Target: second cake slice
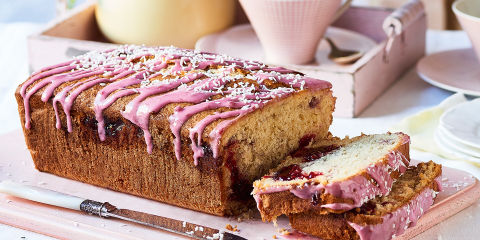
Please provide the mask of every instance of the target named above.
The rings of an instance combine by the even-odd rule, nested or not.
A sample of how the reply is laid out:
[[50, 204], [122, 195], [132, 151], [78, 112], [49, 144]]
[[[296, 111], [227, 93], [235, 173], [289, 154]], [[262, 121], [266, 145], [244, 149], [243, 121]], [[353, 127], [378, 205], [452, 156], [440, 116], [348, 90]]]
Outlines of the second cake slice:
[[314, 210], [318, 213], [341, 213], [360, 206], [377, 196], [389, 194], [393, 183], [406, 169], [409, 164], [409, 136], [402, 133], [385, 133], [387, 134], [363, 135], [355, 138], [342, 140], [334, 139], [317, 144], [301, 150], [285, 161], [287, 164], [282, 165], [278, 170], [254, 182], [253, 194], [257, 202], [257, 206], [264, 221], [273, 221], [280, 215], [297, 213]]
[[389, 240], [404, 233], [410, 227], [415, 226], [418, 220], [429, 210], [442, 186], [440, 182], [442, 171], [442, 166], [431, 161], [424, 163], [420, 163], [416, 166], [411, 166], [394, 184], [391, 191], [388, 195], [376, 198], [366, 203], [359, 208], [353, 209], [343, 214], [325, 214], [321, 215], [314, 212], [307, 212], [289, 215], [290, 225], [299, 232], [310, 234], [325, 240]]

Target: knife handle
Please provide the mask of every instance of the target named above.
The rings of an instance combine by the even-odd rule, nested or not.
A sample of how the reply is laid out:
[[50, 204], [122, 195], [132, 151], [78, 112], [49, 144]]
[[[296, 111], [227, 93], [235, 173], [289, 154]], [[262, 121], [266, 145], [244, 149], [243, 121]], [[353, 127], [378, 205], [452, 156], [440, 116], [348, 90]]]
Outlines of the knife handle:
[[58, 192], [37, 187], [33, 186], [25, 185], [8, 181], [2, 181], [0, 184], [0, 192], [3, 193], [22, 198], [50, 205], [76, 210], [80, 210], [80, 206], [82, 202], [86, 200], [82, 198]]

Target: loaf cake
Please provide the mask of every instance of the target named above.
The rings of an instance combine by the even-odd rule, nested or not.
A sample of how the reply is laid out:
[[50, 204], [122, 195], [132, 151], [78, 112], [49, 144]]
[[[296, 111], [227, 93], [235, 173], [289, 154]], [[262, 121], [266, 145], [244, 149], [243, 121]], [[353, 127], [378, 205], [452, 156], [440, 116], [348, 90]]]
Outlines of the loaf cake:
[[344, 212], [362, 205], [375, 197], [388, 194], [394, 181], [405, 171], [409, 164], [409, 136], [402, 133], [385, 133], [387, 134], [364, 135], [349, 139], [340, 140], [336, 139], [321, 141], [317, 144], [298, 151], [288, 157], [280, 167], [269, 174], [254, 182], [254, 189], [252, 193], [257, 202], [257, 206], [264, 221], [273, 221], [280, 215], [314, 211], [321, 214]]
[[308, 212], [289, 215], [290, 224], [295, 229], [301, 232], [313, 235], [325, 240], [346, 240], [350, 239], [373, 240], [386, 240], [403, 233], [406, 229], [415, 225], [417, 221], [430, 207], [433, 203], [437, 193], [441, 190], [441, 166], [431, 161], [427, 163], [420, 163], [415, 167], [411, 167], [394, 183], [391, 191], [388, 195], [376, 198], [359, 207], [342, 214], [319, 214], [312, 211]]
[[296, 72], [277, 67], [270, 67], [258, 62], [241, 60], [225, 56], [171, 47], [122, 46], [108, 51], [91, 52], [67, 62], [45, 68], [35, 73], [17, 88], [16, 95], [27, 146], [31, 153], [35, 166], [38, 170], [95, 185], [183, 207], [218, 215], [231, 215], [241, 212], [251, 198], [252, 182], [265, 174], [298, 147], [316, 139], [322, 139], [328, 136], [335, 102], [329, 82], [310, 78]]

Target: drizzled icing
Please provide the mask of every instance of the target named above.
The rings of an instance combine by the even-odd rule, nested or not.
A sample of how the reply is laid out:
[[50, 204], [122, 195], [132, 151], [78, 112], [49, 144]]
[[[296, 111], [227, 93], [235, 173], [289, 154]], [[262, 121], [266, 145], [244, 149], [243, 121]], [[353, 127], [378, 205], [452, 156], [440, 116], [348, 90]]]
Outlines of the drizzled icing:
[[[419, 218], [431, 207], [438, 192], [431, 188], [427, 187], [414, 198], [403, 206], [390, 213], [385, 214], [382, 218], [382, 223], [371, 225], [365, 225], [365, 226], [351, 222], [347, 222], [358, 234], [361, 240], [374, 240], [390, 239], [394, 236], [398, 236], [405, 232], [405, 230], [416, 225]], [[434, 180], [437, 182], [437, 186], [442, 186], [438, 183], [441, 175]]]
[[[271, 100], [284, 97], [307, 88], [312, 89], [331, 88], [331, 83], [306, 77], [296, 72], [282, 68], [272, 68], [258, 62], [241, 60], [225, 56], [171, 47], [161, 47], [124, 46], [101, 52], [91, 52], [67, 62], [45, 68], [35, 73], [21, 86], [20, 93], [24, 100], [26, 129], [31, 128], [30, 103], [31, 96], [43, 89], [41, 100], [47, 103], [51, 98], [56, 117], [56, 127], [61, 129], [60, 108], [65, 113], [68, 132], [73, 132], [73, 127], [70, 113], [76, 98], [83, 92], [94, 87], [98, 90], [92, 107], [95, 113], [100, 141], [106, 140], [105, 122], [103, 111], [120, 99], [129, 96], [133, 96], [132, 100], [126, 104], [120, 115], [142, 129], [149, 154], [153, 151], [152, 137], [149, 128], [150, 116], [158, 112], [167, 105], [173, 103], [187, 103], [191, 105], [175, 107], [174, 112], [168, 119], [174, 138], [174, 147], [176, 158], [181, 159], [181, 128], [193, 115], [207, 111], [214, 111], [188, 130], [195, 163], [197, 166], [199, 158], [204, 156], [202, 137], [206, 127], [217, 120], [221, 120], [208, 135], [213, 157], [218, 157], [218, 147], [222, 134], [229, 125], [243, 116], [263, 106]], [[274, 88], [264, 82], [274, 83]]]

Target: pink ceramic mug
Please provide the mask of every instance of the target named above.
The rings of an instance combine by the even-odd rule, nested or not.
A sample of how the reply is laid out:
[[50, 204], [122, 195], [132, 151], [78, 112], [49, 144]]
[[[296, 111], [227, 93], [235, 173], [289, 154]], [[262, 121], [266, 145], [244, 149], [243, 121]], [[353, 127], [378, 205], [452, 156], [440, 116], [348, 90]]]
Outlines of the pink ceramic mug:
[[474, 48], [478, 59], [480, 60], [480, 0], [458, 0], [452, 4], [452, 9], [460, 23], [462, 27], [467, 33]]
[[286, 64], [303, 64], [311, 62], [314, 58], [319, 42], [322, 38], [328, 26], [346, 10], [352, 0], [348, 0], [342, 5], [342, 0], [239, 0], [244, 9], [263, 47], [266, 57], [265, 61], [269, 63]]

